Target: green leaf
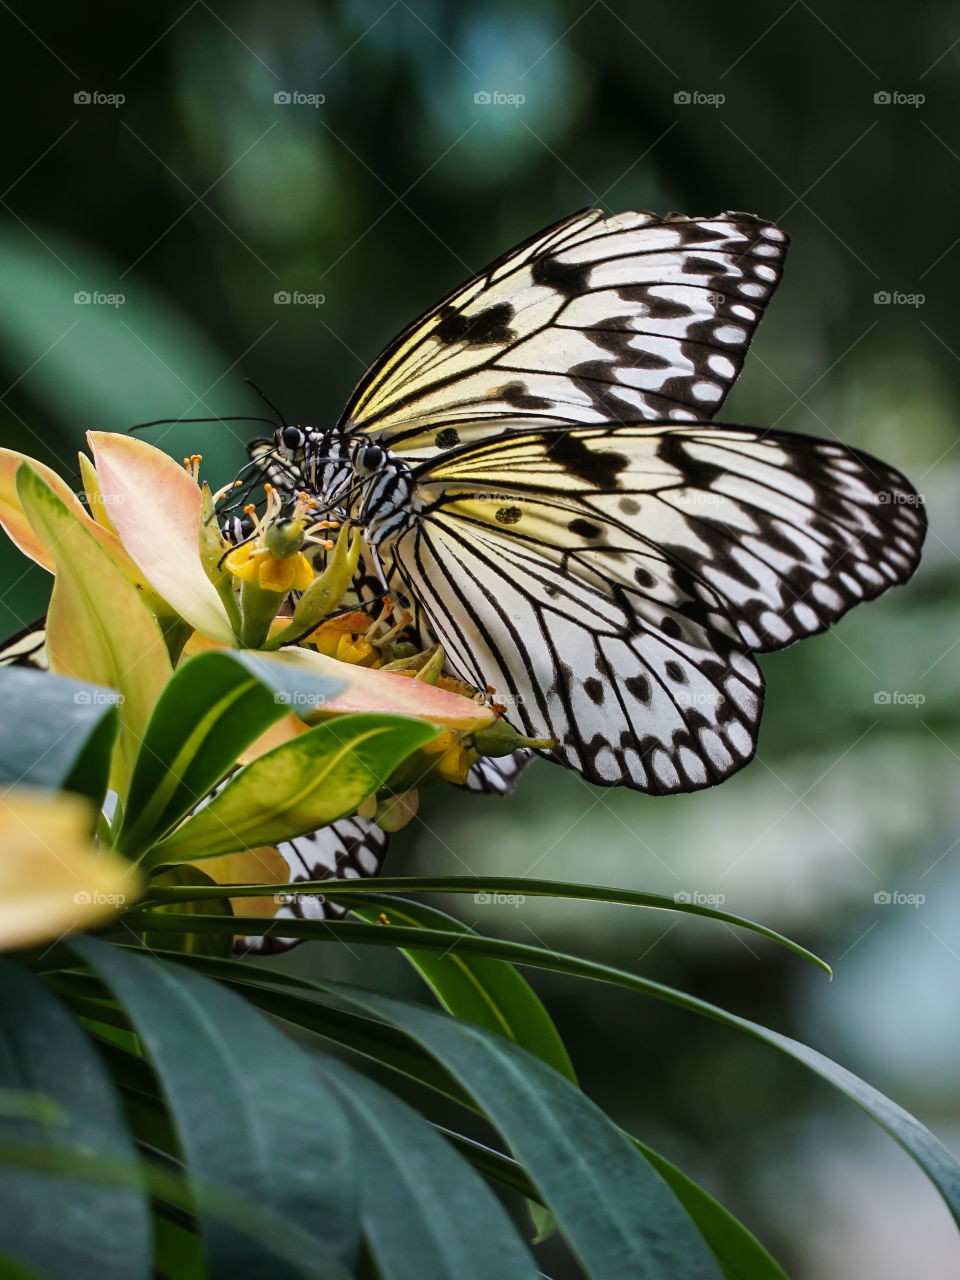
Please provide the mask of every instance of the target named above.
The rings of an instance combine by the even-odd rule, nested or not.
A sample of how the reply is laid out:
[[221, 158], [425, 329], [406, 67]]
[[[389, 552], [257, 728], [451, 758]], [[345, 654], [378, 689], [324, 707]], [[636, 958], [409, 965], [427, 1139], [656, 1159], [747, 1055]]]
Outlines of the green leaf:
[[384, 1280], [503, 1280], [536, 1280], [539, 1271], [504, 1209], [480, 1177], [445, 1142], [420, 1115], [384, 1089], [339, 1062], [325, 1060], [323, 1070], [355, 1127], [363, 1193], [363, 1225], [368, 1244]]
[[[227, 1188], [196, 1181], [189, 1190], [178, 1171], [149, 1163], [123, 1161], [105, 1156], [89, 1147], [50, 1142], [4, 1141], [0, 1136], [0, 1168], [7, 1165], [20, 1169], [74, 1177], [83, 1182], [113, 1188], [145, 1187], [152, 1197], [191, 1213], [196, 1199], [205, 1213], [270, 1249], [275, 1257], [286, 1261], [297, 1274], [315, 1280], [318, 1266], [323, 1266], [323, 1280], [351, 1280], [351, 1273], [331, 1256], [319, 1256], [315, 1240], [289, 1219], [283, 1219], [261, 1205], [243, 1200]], [[35, 1277], [36, 1272], [24, 1270], [10, 1275]], [[51, 1280], [48, 1272], [41, 1280]], [[74, 1280], [72, 1274], [63, 1279]], [[49, 1222], [43, 1228], [49, 1232]]]
[[[234, 961], [203, 963], [204, 970], [244, 992], [258, 1006], [410, 1078], [420, 1084], [475, 1111], [479, 1109], [451, 1075], [412, 1042], [410, 1037], [393, 1026], [328, 1006], [282, 989], [288, 985], [317, 992], [317, 985], [292, 974]], [[786, 1280], [783, 1272], [748, 1230], [718, 1202], [669, 1161], [635, 1138], [630, 1139], [674, 1190], [706, 1240], [728, 1280]], [[524, 1195], [533, 1211], [540, 1196], [520, 1163], [466, 1137], [441, 1128], [442, 1133], [481, 1173]]]
[[[46, 1275], [71, 1280], [134, 1280], [151, 1274], [149, 1218], [143, 1187], [135, 1181], [126, 1187], [107, 1187], [68, 1177], [50, 1177], [0, 1166], [0, 1247]], [[74, 1019], [36, 977], [11, 960], [0, 960], [0, 1088], [26, 1090], [47, 1096], [60, 1108], [64, 1121], [55, 1129], [56, 1142], [132, 1163], [137, 1159], [114, 1089], [96, 1053]], [[46, 1131], [23, 1119], [0, 1117], [0, 1141], [14, 1151], [50, 1138]]]
[[110, 756], [118, 725], [117, 695], [114, 690], [45, 672], [12, 666], [0, 668], [0, 696], [4, 711], [0, 729], [0, 785], [25, 785], [53, 790], [66, 789], [88, 796], [99, 808], [106, 790]]
[[[960, 1166], [938, 1139], [912, 1115], [877, 1090], [823, 1054], [787, 1036], [666, 985], [600, 963], [519, 943], [464, 934], [455, 942], [458, 949], [570, 975], [598, 980], [654, 997], [743, 1032], [791, 1056], [848, 1096], [877, 1121], [918, 1163], [942, 1195], [956, 1222], [960, 1225]], [[284, 933], [291, 937], [310, 938], [320, 941], [445, 950], [451, 946], [449, 933], [327, 920], [320, 922], [284, 920]], [[254, 917], [236, 917], [233, 924], [239, 935], [262, 934], [274, 925]], [[221, 930], [220, 921], [213, 917], [191, 917], [191, 928]], [[126, 918], [131, 925], [137, 925], [144, 913], [131, 912]], [[172, 921], [163, 928], [177, 929]]]
[[668, 1160], [638, 1140], [632, 1140], [671, 1187], [697, 1225], [721, 1266], [726, 1280], [788, 1280], [786, 1274], [746, 1227], [712, 1196]]
[[364, 798], [379, 788], [400, 761], [438, 733], [434, 726], [407, 717], [373, 714], [347, 715], [318, 726], [264, 754], [240, 771], [213, 800], [184, 822], [170, 837], [156, 846], [146, 861], [153, 866], [270, 845], [311, 832], [353, 811]]
[[[358, 1191], [348, 1129], [310, 1058], [259, 1014], [217, 982], [89, 937], [71, 942], [72, 949], [92, 965], [124, 1005], [161, 1079], [192, 1178], [231, 1188], [237, 1195], [300, 1227], [313, 1238], [318, 1271], [325, 1263], [350, 1265], [359, 1237]], [[288, 1273], [271, 1253], [209, 1217], [204, 1222], [211, 1276], [274, 1280]]]
[[[434, 992], [443, 1007], [456, 1017], [472, 1022], [507, 1038], [541, 1059], [576, 1085], [576, 1076], [567, 1051], [543, 1003], [527, 982], [512, 965], [481, 956], [460, 954], [456, 947], [444, 953], [403, 948], [402, 952]], [[382, 911], [391, 923], [446, 930], [454, 934], [475, 933], [470, 927], [443, 912], [421, 904], [385, 895], [372, 895], [370, 906], [358, 895], [353, 899], [347, 895], [339, 899], [361, 918], [375, 923]]]
[[403, 1029], [461, 1082], [522, 1163], [591, 1280], [621, 1280], [626, 1274], [647, 1280], [714, 1280], [720, 1273], [689, 1216], [657, 1173], [609, 1118], [567, 1080], [529, 1054], [501, 1037], [438, 1012], [337, 983], [328, 983], [329, 991]]
[[[320, 882], [298, 882], [297, 889], [307, 893], [315, 891], [332, 896], [341, 894], [447, 892], [475, 895], [479, 893], [552, 897], [595, 901], [691, 914], [749, 930], [811, 961], [832, 977], [832, 972], [826, 962], [790, 939], [763, 925], [743, 917], [703, 905], [685, 902], [661, 895], [606, 886], [518, 877], [432, 877], [377, 877], [370, 880], [332, 880]], [[222, 896], [236, 897], [283, 891], [290, 886], [279, 884], [249, 888], [219, 887], [197, 893], [196, 900]], [[159, 891], [156, 898], [166, 902], [194, 900], [190, 891], [168, 890]]]
[[134, 856], [165, 836], [231, 768], [240, 754], [268, 728], [302, 701], [317, 705], [339, 692], [343, 684], [308, 672], [241, 652], [205, 652], [187, 661], [174, 674], [154, 708], [134, 770], [126, 806], [127, 816], [117, 842], [121, 851]]
[[[145, 929], [143, 936], [143, 946], [150, 951], [155, 944], [168, 946], [175, 950], [192, 953], [228, 958], [233, 954], [233, 934], [198, 934], [186, 933], [175, 936], [171, 944], [170, 935], [154, 934]], [[204, 885], [212, 883], [211, 878], [194, 865], [188, 863], [165, 869], [155, 879], [164, 885]], [[218, 899], [218, 914], [224, 917], [232, 917], [233, 911], [228, 899]], [[162, 905], [152, 908], [153, 912], [167, 913], [172, 909]]]
[[171, 674], [169, 656], [158, 624], [127, 577], [52, 489], [30, 466], [23, 464], [17, 472], [17, 494], [35, 532], [53, 556], [57, 571], [48, 614], [47, 642], [51, 665], [60, 672], [115, 689], [121, 695], [117, 789], [124, 790], [154, 705]]

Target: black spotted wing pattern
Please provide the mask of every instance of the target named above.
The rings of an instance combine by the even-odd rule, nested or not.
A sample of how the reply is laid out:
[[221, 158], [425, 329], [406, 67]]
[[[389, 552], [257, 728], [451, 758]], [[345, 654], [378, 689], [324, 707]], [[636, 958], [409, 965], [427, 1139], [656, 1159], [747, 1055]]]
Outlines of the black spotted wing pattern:
[[456, 669], [468, 680], [493, 684], [527, 734], [557, 738], [556, 758], [595, 782], [661, 793], [693, 789], [720, 781], [747, 762], [755, 748], [764, 686], [753, 656], [822, 630], [853, 606], [910, 577], [918, 561], [926, 524], [918, 497], [904, 477], [866, 454], [815, 438], [736, 427], [639, 423], [510, 433], [419, 468], [419, 519], [390, 550], [404, 592], [417, 601]]
[[[356, 879], [379, 875], [390, 837], [370, 819], [354, 815], [341, 819], [311, 834], [280, 844], [276, 847], [288, 864], [291, 883], [335, 879]], [[282, 937], [283, 921], [293, 919], [341, 919], [347, 909], [318, 892], [300, 893], [294, 888], [285, 893], [286, 901], [279, 905], [275, 915], [276, 931], [266, 935], [237, 939], [236, 950], [242, 953], [274, 954], [296, 945], [298, 940]]]
[[599, 209], [589, 209], [561, 221], [508, 252], [413, 323], [380, 356], [353, 393], [339, 425], [346, 431], [366, 430], [403, 455], [423, 459], [497, 430], [497, 418], [557, 417], [588, 423], [628, 421], [642, 417], [677, 421], [704, 420], [713, 417], [738, 374], [757, 323], [780, 278], [787, 234], [750, 214], [726, 213], [707, 219], [629, 211], [606, 218]]

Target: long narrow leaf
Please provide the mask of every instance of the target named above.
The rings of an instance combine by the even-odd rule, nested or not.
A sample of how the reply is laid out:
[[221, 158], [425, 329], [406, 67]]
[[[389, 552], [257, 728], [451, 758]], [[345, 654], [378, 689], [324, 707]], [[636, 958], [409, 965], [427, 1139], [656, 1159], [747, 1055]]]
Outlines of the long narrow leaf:
[[[666, 985], [600, 963], [520, 943], [463, 934], [456, 942], [457, 948], [521, 964], [605, 982], [654, 997], [743, 1032], [774, 1047], [803, 1064], [853, 1100], [897, 1140], [926, 1173], [942, 1195], [955, 1221], [960, 1225], [960, 1165], [938, 1139], [915, 1117], [857, 1076], [819, 1052], [787, 1036]], [[316, 922], [293, 920], [284, 922], [284, 931], [295, 937], [324, 941], [444, 950], [451, 946], [449, 933], [392, 926], [388, 927], [340, 921]], [[271, 924], [253, 917], [235, 917], [233, 928], [250, 935], [267, 931]], [[222, 928], [217, 917], [189, 916], [191, 930]], [[127, 918], [130, 923], [142, 923], [146, 913], [131, 913]], [[178, 929], [173, 917], [165, 917], [164, 931]]]
[[[299, 892], [318, 892], [330, 897], [365, 892], [399, 894], [429, 892], [471, 894], [482, 898], [503, 895], [537, 896], [583, 900], [679, 912], [711, 919], [753, 932], [811, 961], [832, 977], [832, 971], [826, 962], [784, 935], [752, 920], [705, 905], [645, 892], [582, 883], [507, 877], [379, 877], [369, 880], [335, 880], [297, 883]], [[151, 889], [147, 899], [151, 902], [201, 901], [207, 898], [256, 896], [289, 890], [288, 884], [242, 886], [220, 885], [194, 893], [189, 889]]]
[[539, 1271], [502, 1206], [479, 1176], [433, 1130], [416, 1112], [384, 1089], [342, 1064], [328, 1059], [322, 1072], [336, 1091], [357, 1132], [363, 1191], [363, 1224], [368, 1243], [384, 1280], [506, 1280], [536, 1280]]
[[[445, 953], [407, 949], [401, 951], [421, 975], [443, 1006], [454, 1016], [488, 1028], [520, 1045], [576, 1084], [576, 1076], [567, 1051], [545, 1007], [532, 988], [511, 964], [481, 956], [461, 954], [456, 947]], [[345, 895], [340, 900], [363, 919], [375, 922], [382, 912], [391, 922], [426, 928], [442, 929], [457, 934], [473, 932], [468, 926], [443, 912], [422, 904], [384, 895], [359, 895], [353, 899]]]
[[[235, 995], [204, 977], [89, 937], [70, 944], [113, 990], [134, 1023], [161, 1079], [191, 1173], [210, 1183], [230, 1186], [240, 1195], [301, 1226], [313, 1237], [317, 1256], [350, 1264], [359, 1237], [358, 1192], [348, 1132], [310, 1058]], [[277, 1259], [215, 1220], [205, 1223], [211, 1275], [275, 1279], [285, 1273]]]
[[[479, 1108], [450, 1075], [406, 1035], [390, 1025], [318, 1003], [315, 999], [283, 989], [291, 986], [321, 995], [326, 988], [298, 976], [240, 962], [198, 960], [196, 966], [229, 983], [259, 1005], [303, 1028], [365, 1056], [472, 1110]], [[782, 1270], [750, 1232], [718, 1202], [669, 1161], [635, 1138], [630, 1138], [677, 1194], [718, 1260], [727, 1280], [787, 1280]], [[541, 1197], [521, 1164], [511, 1158], [457, 1134], [441, 1129], [442, 1134], [485, 1175], [516, 1191], [535, 1204]]]
[[[124, 1187], [96, 1185], [70, 1178], [53, 1179], [8, 1168], [0, 1169], [0, 1246], [48, 1276], [73, 1280], [133, 1280], [150, 1275], [149, 1216], [143, 1186], [134, 1181]], [[42, 1093], [60, 1107], [64, 1122], [51, 1131], [60, 1144], [97, 1151], [110, 1158], [134, 1165], [137, 1157], [114, 1088], [92, 1045], [68, 1012], [37, 978], [11, 960], [0, 960], [0, 1087]], [[30, 1146], [52, 1135], [21, 1119], [0, 1118], [0, 1139], [11, 1147]]]

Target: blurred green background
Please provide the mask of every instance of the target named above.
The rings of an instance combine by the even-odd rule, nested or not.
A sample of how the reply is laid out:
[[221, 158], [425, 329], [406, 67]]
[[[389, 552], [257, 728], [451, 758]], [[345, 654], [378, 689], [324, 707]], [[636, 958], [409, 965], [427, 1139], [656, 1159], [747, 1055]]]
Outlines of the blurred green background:
[[[723, 417], [842, 438], [904, 469], [924, 495], [932, 525], [923, 567], [910, 586], [858, 611], [829, 634], [763, 662], [770, 686], [758, 760], [722, 788], [668, 800], [593, 790], [559, 769], [538, 763], [508, 802], [428, 795], [419, 820], [396, 842], [392, 870], [529, 874], [724, 897], [726, 906], [796, 936], [836, 966], [832, 985], [798, 961], [712, 924], [579, 904], [453, 907], [480, 928], [612, 960], [809, 1039], [912, 1109], [956, 1149], [960, 1144], [960, 801], [957, 404], [960, 199], [957, 11], [945, 3], [658, 5], [352, 0], [78, 6], [2, 6], [4, 135], [0, 181], [1, 441], [71, 469], [85, 428], [118, 429], [158, 417], [264, 412], [242, 377], [254, 378], [292, 420], [331, 425], [363, 367], [407, 320], [515, 241], [584, 204], [708, 214], [734, 207], [778, 220], [794, 240], [785, 278]], [[936, 1195], [897, 1147], [855, 1111], [768, 1050], [674, 1010], [564, 981], [540, 981], [588, 1090], [635, 1132], [686, 1168], [740, 1213], [799, 1280], [956, 1276], [960, 1244]], [[210, 479], [232, 475], [251, 427], [158, 428], [152, 438], [175, 453], [202, 450]], [[3, 546], [3, 634], [43, 612], [49, 580]], [[400, 963], [314, 946], [287, 961], [416, 990]], [[546, 1246], [543, 1266], [559, 1280], [576, 1274]], [[522, 96], [514, 105], [476, 102], [476, 93]], [[279, 291], [314, 295], [313, 303], [275, 304]], [[897, 904], [896, 894], [923, 894], [922, 906]]]

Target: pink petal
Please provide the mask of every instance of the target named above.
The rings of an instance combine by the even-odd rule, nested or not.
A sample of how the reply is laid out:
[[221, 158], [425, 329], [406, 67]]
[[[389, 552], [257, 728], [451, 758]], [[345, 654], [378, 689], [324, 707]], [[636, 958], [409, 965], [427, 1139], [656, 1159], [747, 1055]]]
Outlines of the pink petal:
[[228, 644], [233, 641], [233, 634], [217, 592], [204, 571], [199, 554], [200, 489], [187, 472], [168, 455], [145, 442], [130, 436], [101, 432], [88, 432], [103, 498], [123, 545], [154, 590], [197, 631]]

